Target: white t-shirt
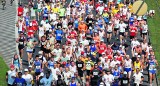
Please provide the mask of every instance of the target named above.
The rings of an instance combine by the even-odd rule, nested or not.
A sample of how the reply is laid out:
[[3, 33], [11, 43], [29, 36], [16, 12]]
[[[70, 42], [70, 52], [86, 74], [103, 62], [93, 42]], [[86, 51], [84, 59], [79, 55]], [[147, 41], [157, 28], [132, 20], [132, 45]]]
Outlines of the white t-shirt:
[[56, 20], [57, 15], [54, 13], [50, 14], [49, 13], [50, 19], [51, 20]]
[[134, 83], [139, 84], [143, 84], [139, 82], [142, 80], [141, 79], [142, 76], [143, 78], [143, 75], [140, 71], [138, 74], [136, 73], [132, 76], [135, 77]]
[[138, 45], [140, 45], [140, 42], [136, 40], [135, 42], [134, 39], [131, 43], [132, 48], [133, 48]]
[[22, 75], [22, 78], [24, 78], [27, 84], [27, 86], [32, 86], [31, 81], [32, 83], [33, 77], [31, 74], [24, 75], [26, 74]]
[[43, 36], [44, 34], [44, 28], [43, 27], [39, 27], [39, 36]]
[[13, 77], [11, 76], [16, 77], [16, 73], [13, 69], [13, 71], [10, 70], [6, 73], [8, 73], [8, 84], [13, 85], [15, 78], [11, 78]]
[[125, 58], [125, 68], [131, 68], [132, 66], [132, 60], [131, 59], [127, 60]]
[[57, 61], [58, 61], [58, 60], [60, 57], [62, 53], [62, 49], [56, 50], [58, 49], [54, 49], [52, 52], [56, 53], [56, 58], [53, 60]]
[[107, 86], [111, 86], [112, 81], [113, 83], [114, 78], [112, 74], [106, 75], [108, 74], [106, 74], [102, 76], [102, 82], [103, 80], [106, 85]]
[[147, 33], [148, 29], [148, 25], [143, 25], [142, 33]]
[[120, 32], [125, 32], [126, 24], [124, 23], [120, 24], [119, 25]]
[[52, 81], [53, 81], [51, 77], [48, 78], [48, 79], [45, 77], [41, 79], [40, 82], [41, 84], [42, 82], [44, 86], [51, 86], [52, 85]]
[[63, 75], [65, 76], [64, 79], [65, 83], [66, 81], [66, 85], [68, 85], [69, 81], [71, 80], [67, 78], [72, 76], [71, 75], [72, 73], [70, 71], [66, 72], [67, 71], [63, 72]]
[[72, 66], [70, 65], [69, 67], [72, 74], [70, 75], [73, 77], [75, 72], [77, 72], [76, 67], [77, 69], [76, 65]]
[[45, 20], [41, 20], [41, 24], [44, 26], [46, 24]]
[[99, 6], [97, 9], [100, 13], [101, 15], [103, 13], [104, 7], [103, 6]]
[[57, 73], [58, 72], [60, 72], [59, 68], [51, 68], [53, 80], [58, 80]]
[[46, 29], [46, 31], [50, 30], [52, 28], [50, 24], [49, 23], [45, 23], [47, 24], [44, 24], [44, 26]]
[[114, 59], [110, 64], [110, 66], [114, 68], [116, 64], [120, 64], [121, 63], [117, 60], [115, 61]]

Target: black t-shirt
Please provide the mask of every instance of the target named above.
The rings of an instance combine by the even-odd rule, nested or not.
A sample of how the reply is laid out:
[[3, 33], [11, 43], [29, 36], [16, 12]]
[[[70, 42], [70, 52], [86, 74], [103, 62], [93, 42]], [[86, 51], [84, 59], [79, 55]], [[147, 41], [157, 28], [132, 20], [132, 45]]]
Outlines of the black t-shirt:
[[81, 61], [77, 61], [76, 64], [78, 70], [81, 70], [82, 69], [84, 65], [82, 64], [85, 64]]
[[68, 26], [71, 25], [73, 26], [73, 22], [69, 22], [68, 25]]
[[101, 71], [98, 69], [93, 69], [91, 72], [91, 73], [94, 77], [93, 76], [92, 80], [98, 80], [99, 78], [100, 73], [101, 75]]
[[92, 26], [93, 20], [92, 18], [87, 18], [86, 21], [88, 24], [88, 26]]
[[57, 23], [57, 28], [62, 28], [62, 23]]
[[86, 33], [86, 36], [87, 40], [92, 40], [92, 38], [89, 38], [93, 36], [89, 33]]
[[121, 86], [128, 86], [129, 82], [129, 78], [125, 77], [122, 77], [120, 81], [121, 81]]

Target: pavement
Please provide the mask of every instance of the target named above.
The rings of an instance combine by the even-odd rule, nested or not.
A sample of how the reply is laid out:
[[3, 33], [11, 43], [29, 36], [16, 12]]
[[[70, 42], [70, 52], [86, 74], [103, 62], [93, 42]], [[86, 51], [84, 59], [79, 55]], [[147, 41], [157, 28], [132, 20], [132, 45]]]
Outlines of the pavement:
[[[144, 73], [144, 81], [143, 86], [149, 86], [148, 79], [148, 71], [144, 70], [143, 75]], [[27, 56], [26, 52], [24, 52], [23, 63], [23, 68], [27, 68], [28, 67]], [[35, 55], [37, 55], [39, 50], [41, 49], [37, 46], [35, 48], [35, 52], [33, 57], [34, 59]], [[125, 52], [129, 55], [130, 55], [131, 58], [131, 48], [129, 45], [129, 48], [127, 52]], [[23, 4], [27, 4], [29, 2], [26, 0], [21, 0], [21, 1]], [[117, 42], [119, 41], [115, 40], [115, 38], [113, 35], [111, 42], [111, 43], [113, 42]], [[130, 44], [130, 39], [129, 38], [125, 39], [127, 40], [127, 44], [131, 45]], [[67, 4], [71, 3], [70, 2], [70, 0], [67, 0]], [[105, 38], [104, 42], [107, 43], [106, 39]], [[155, 81], [153, 86], [156, 86]], [[139, 39], [141, 39], [139, 35], [138, 38]], [[64, 38], [62, 43], [64, 43], [64, 39], [65, 40]], [[0, 12], [1, 14], [1, 10]], [[40, 23], [39, 21], [38, 23]], [[1, 36], [0, 38], [1, 40]], [[41, 20], [41, 19], [40, 18], [40, 20]]]
[[16, 44], [15, 39], [16, 41], [15, 32], [15, 20], [16, 16], [15, 18], [16, 12], [16, 5], [14, 2], [12, 6], [10, 6], [10, 0], [6, 0], [6, 9], [4, 10], [2, 10], [2, 6], [0, 1], [0, 46], [1, 46], [0, 50], [0, 54], [4, 60], [7, 65], [9, 66], [11, 64], [11, 60], [13, 57], [13, 56], [16, 52], [16, 46], [15, 46]]

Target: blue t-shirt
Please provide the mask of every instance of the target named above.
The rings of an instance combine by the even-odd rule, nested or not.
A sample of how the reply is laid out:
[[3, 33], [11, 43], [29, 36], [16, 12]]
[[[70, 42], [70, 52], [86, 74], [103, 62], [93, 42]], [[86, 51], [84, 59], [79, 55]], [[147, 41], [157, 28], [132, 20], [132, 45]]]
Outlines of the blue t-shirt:
[[78, 24], [78, 20], [75, 20], [74, 23], [75, 28], [78, 28], [79, 22]]
[[61, 30], [56, 30], [55, 32], [56, 36], [56, 40], [61, 40], [62, 39], [63, 31]]
[[45, 77], [41, 79], [40, 82], [41, 84], [42, 82], [44, 86], [51, 86], [52, 82], [52, 78], [50, 76], [48, 79]]
[[16, 86], [26, 86], [26, 82], [25, 79], [21, 78], [15, 78], [14, 84], [16, 84]]

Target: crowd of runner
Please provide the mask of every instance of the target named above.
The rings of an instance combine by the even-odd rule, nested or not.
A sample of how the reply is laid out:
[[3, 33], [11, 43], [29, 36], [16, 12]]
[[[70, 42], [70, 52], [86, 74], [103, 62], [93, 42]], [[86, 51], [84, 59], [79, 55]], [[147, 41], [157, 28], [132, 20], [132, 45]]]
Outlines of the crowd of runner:
[[[147, 23], [147, 17], [150, 17], [154, 15], [154, 11], [147, 13], [142, 16], [138, 16], [133, 14], [132, 5], [134, 3], [129, 0], [125, 0], [124, 2], [120, 2], [123, 0], [109, 0], [105, 3], [101, 0], [95, 2], [88, 0], [74, 0], [69, 4], [64, 0], [40, 0], [36, 1], [31, 1], [26, 5], [19, 5], [17, 12], [18, 20], [16, 25], [18, 29], [19, 36], [16, 41], [18, 43], [19, 55], [17, 54], [14, 55], [10, 69], [6, 74], [6, 79], [8, 83], [8, 86], [127, 86], [131, 85], [136, 86], [142, 86], [144, 78], [143, 71], [146, 70], [149, 72], [149, 81], [150, 86], [152, 86], [156, 71], [156, 67], [158, 64], [155, 58], [154, 52], [150, 43], [148, 43], [148, 39], [147, 37], [149, 29]], [[25, 57], [24, 52], [27, 52], [28, 67], [24, 68], [22, 64], [23, 58]], [[36, 56], [35, 48], [39, 47], [38, 53]]]

